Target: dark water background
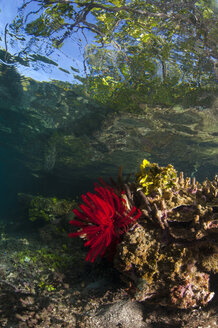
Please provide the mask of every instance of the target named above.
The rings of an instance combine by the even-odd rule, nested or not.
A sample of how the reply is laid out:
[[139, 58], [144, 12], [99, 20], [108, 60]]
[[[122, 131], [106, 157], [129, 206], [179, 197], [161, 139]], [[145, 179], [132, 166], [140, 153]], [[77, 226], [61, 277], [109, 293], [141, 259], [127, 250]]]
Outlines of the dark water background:
[[[84, 79], [85, 73], [82, 69], [82, 59], [73, 73], [69, 74], [60, 69], [66, 62], [66, 53], [69, 49], [65, 47], [65, 55], [60, 54], [59, 68], [52, 64], [47, 64], [46, 60], [53, 60], [54, 53], [49, 57], [42, 48], [40, 54], [44, 58], [35, 57], [25, 65], [25, 57], [15, 55], [20, 44], [8, 43], [7, 50], [4, 41], [6, 24], [2, 28], [1, 34], [2, 38], [0, 49], [0, 143], [0, 220], [7, 220], [14, 219], [18, 206], [18, 199], [17, 194], [22, 192], [47, 196], [65, 197], [72, 198], [90, 189], [99, 176], [107, 177], [116, 175], [121, 164], [124, 168], [124, 174], [135, 172], [144, 158], [162, 165], [173, 164], [178, 171], [182, 170], [187, 175], [194, 176], [201, 181], [207, 177], [211, 179], [218, 171], [218, 127], [217, 100], [215, 84], [216, 76], [208, 73], [211, 77], [212, 87], [203, 89], [195, 87], [195, 93], [186, 98], [180, 95], [180, 100], [166, 104], [162, 102], [149, 103], [149, 93], [152, 99], [152, 91], [150, 87], [144, 91], [145, 99], [133, 99], [131, 103], [125, 103], [125, 96], [120, 98], [120, 104], [111, 100], [103, 101], [108, 93], [106, 89], [104, 99], [96, 99], [97, 90], [87, 93], [87, 88], [83, 88], [83, 82], [75, 80], [75, 71]], [[74, 43], [74, 52], [68, 55], [69, 65], [72, 61], [76, 62], [81, 56]], [[40, 82], [34, 79], [36, 72], [42, 78]], [[91, 74], [92, 63], [90, 65], [87, 74]], [[160, 76], [160, 67], [157, 71], [157, 76]], [[83, 43], [80, 48], [86, 47]], [[137, 80], [134, 87], [137, 89]], [[166, 94], [165, 99], [170, 96]]]

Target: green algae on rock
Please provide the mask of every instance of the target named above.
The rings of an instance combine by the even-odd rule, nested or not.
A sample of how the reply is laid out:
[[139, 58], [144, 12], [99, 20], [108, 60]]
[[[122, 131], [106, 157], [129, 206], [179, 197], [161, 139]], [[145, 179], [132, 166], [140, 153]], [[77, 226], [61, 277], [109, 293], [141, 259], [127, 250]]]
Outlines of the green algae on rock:
[[131, 230], [126, 233], [122, 241], [118, 246], [114, 261], [114, 265], [122, 274], [123, 279], [129, 283], [129, 292], [138, 301], [150, 300], [152, 302], [184, 309], [206, 305], [213, 298], [214, 293], [210, 291], [209, 286], [210, 273], [218, 273], [218, 249], [217, 245], [218, 235], [218, 175], [212, 181], [206, 180], [201, 184], [194, 179], [184, 178], [181, 172], [178, 178], [176, 172], [172, 165], [162, 168], [156, 163], [152, 164], [144, 159], [140, 172], [136, 176], [136, 181], [130, 185], [126, 187], [130, 201], [134, 203], [142, 211], [142, 216]]
[[75, 200], [60, 199], [55, 197], [45, 197], [41, 195], [32, 195], [24, 193], [19, 193], [18, 198], [20, 206], [20, 216], [21, 218], [25, 217], [27, 221], [26, 222], [28, 226], [33, 226], [39, 233], [41, 239], [45, 241], [58, 239], [65, 237], [69, 229], [68, 219], [72, 217], [72, 210], [76, 204]]
[[29, 220], [34, 221], [41, 219], [46, 222], [54, 222], [58, 220], [67, 216], [72, 210], [76, 204], [74, 200], [59, 199], [55, 197], [45, 197], [41, 195], [32, 195], [23, 193], [19, 193], [18, 198], [21, 206], [28, 211], [28, 216]]

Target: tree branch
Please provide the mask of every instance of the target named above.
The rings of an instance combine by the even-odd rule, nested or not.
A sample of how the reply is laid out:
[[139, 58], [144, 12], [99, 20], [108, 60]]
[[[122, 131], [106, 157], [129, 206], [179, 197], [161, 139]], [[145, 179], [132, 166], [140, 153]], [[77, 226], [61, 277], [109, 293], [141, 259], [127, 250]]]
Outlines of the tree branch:
[[[89, 10], [96, 9], [102, 9], [108, 12], [116, 13], [119, 12], [124, 11], [145, 16], [149, 16], [162, 18], [166, 18], [170, 17], [166, 14], [162, 13], [153, 13], [148, 11], [137, 9], [134, 8], [129, 6], [113, 7], [109, 7], [101, 4], [95, 3], [92, 0], [91, 4], [90, 2], [81, 3], [77, 3], [77, 5], [82, 7], [87, 6], [91, 9]], [[72, 2], [74, 1], [69, 1]]]

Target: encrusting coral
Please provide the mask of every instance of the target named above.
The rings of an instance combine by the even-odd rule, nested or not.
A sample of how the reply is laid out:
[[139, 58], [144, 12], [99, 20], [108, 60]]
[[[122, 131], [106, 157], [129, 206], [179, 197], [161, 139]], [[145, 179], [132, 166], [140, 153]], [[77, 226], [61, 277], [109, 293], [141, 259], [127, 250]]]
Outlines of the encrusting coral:
[[121, 188], [104, 187], [95, 188], [96, 194], [88, 194], [82, 198], [86, 205], [80, 205], [80, 211], [73, 210], [80, 221], [74, 220], [70, 223], [82, 229], [69, 235], [73, 237], [78, 236], [84, 237], [88, 240], [85, 245], [92, 247], [86, 258], [94, 261], [97, 255], [105, 255], [112, 245], [116, 247], [116, 251], [113, 262], [116, 269], [120, 271], [122, 279], [128, 283], [130, 295], [139, 301], [148, 300], [157, 304], [174, 306], [183, 309], [206, 305], [213, 298], [214, 293], [210, 291], [209, 284], [210, 273], [218, 273], [218, 175], [212, 181], [206, 180], [201, 184], [193, 179], [185, 178], [181, 172], [178, 177], [174, 166], [161, 167], [157, 164], [144, 160], [134, 182], [122, 185], [126, 192], [120, 192]]

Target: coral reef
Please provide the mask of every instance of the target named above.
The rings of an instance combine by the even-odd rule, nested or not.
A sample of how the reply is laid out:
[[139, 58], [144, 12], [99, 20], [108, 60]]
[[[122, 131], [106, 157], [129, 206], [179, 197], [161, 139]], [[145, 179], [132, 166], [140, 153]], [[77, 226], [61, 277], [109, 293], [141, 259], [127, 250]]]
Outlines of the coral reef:
[[140, 209], [142, 214], [136, 225], [126, 233], [122, 241], [118, 246], [114, 261], [114, 265], [122, 274], [123, 279], [129, 283], [129, 292], [135, 299], [140, 301], [149, 300], [158, 304], [175, 306], [183, 309], [205, 305], [213, 298], [214, 294], [209, 288], [210, 272], [218, 273], [218, 248], [217, 244], [218, 236], [218, 179], [216, 175], [213, 181], [206, 180], [201, 184], [189, 178], [184, 179], [182, 172], [178, 178], [174, 168], [170, 165], [164, 168], [159, 167], [156, 163], [152, 164], [144, 160], [140, 171], [136, 176], [136, 181], [130, 185], [126, 185], [126, 190], [130, 203], [135, 205]]
[[[69, 237], [80, 237], [86, 240], [84, 246], [90, 247], [85, 260], [93, 262], [100, 256], [108, 258], [116, 269], [121, 273], [121, 277], [128, 285], [129, 294], [137, 301], [146, 301], [167, 306], [172, 306], [183, 309], [205, 306], [214, 297], [214, 292], [210, 290], [210, 274], [218, 274], [218, 175], [211, 181], [207, 179], [202, 183], [188, 177], [184, 178], [183, 173], [178, 174], [172, 165], [161, 167], [157, 164], [144, 160], [133, 182], [122, 178], [122, 168], [120, 168], [117, 182], [110, 178], [110, 185], [101, 178], [95, 185], [95, 193], [88, 193], [82, 196], [82, 203], [75, 209], [76, 201], [59, 200], [55, 198], [48, 198], [23, 194], [19, 194], [19, 198], [31, 221], [38, 220], [47, 224], [40, 229], [40, 237], [45, 240], [53, 240], [65, 236], [69, 229], [66, 219], [71, 219], [70, 223], [73, 227], [73, 231], [69, 233]], [[73, 214], [69, 214], [73, 209]]]
[[74, 209], [74, 213], [78, 219], [69, 222], [81, 230], [69, 234], [70, 237], [80, 236], [87, 240], [84, 246], [91, 246], [86, 259], [94, 261], [98, 255], [102, 256], [113, 250], [114, 259], [113, 263], [115, 268], [120, 271], [122, 279], [128, 284], [128, 291], [133, 298], [139, 301], [149, 300], [151, 302], [167, 306], [172, 306], [183, 309], [204, 306], [213, 298], [214, 292], [210, 291], [209, 281], [211, 273], [218, 273], [218, 175], [212, 181], [206, 180], [201, 184], [194, 179], [184, 178], [182, 171], [177, 177], [177, 172], [172, 165], [161, 167], [157, 164], [144, 160], [133, 182], [123, 182], [121, 169], [116, 183], [111, 179], [113, 188], [101, 180], [102, 187], [96, 184], [96, 194], [81, 195], [85, 204], [80, 205], [80, 210]]

